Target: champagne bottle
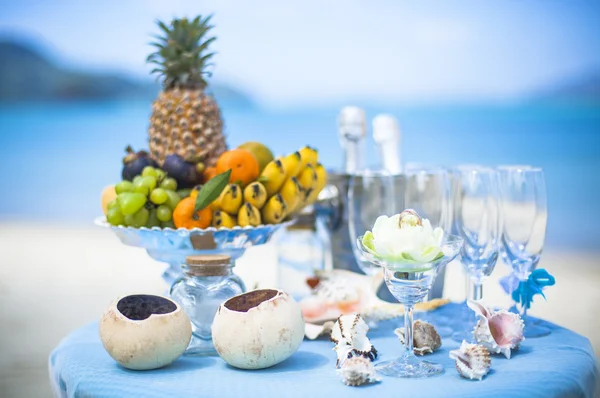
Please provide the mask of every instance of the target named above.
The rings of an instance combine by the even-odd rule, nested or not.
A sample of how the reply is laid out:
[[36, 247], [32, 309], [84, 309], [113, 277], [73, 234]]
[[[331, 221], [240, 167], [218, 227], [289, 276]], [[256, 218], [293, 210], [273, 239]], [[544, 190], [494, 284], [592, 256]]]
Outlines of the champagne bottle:
[[397, 120], [394, 116], [386, 114], [378, 114], [373, 120], [373, 137], [379, 151], [381, 160], [381, 167], [385, 170], [393, 174], [400, 174], [402, 170], [400, 155], [401, 136]]
[[353, 174], [364, 167], [364, 140], [366, 136], [366, 118], [364, 110], [358, 107], [352, 106], [347, 106], [342, 109], [339, 115], [338, 124], [338, 132], [340, 143], [344, 152], [344, 163], [343, 170], [348, 174]]

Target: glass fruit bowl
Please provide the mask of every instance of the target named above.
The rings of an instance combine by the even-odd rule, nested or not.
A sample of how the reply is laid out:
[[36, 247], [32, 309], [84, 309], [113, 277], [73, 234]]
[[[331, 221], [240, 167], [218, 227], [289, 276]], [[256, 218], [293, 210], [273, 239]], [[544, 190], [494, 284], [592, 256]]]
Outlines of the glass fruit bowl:
[[139, 228], [120, 226], [112, 226], [107, 222], [105, 216], [95, 218], [95, 224], [102, 227], [109, 228], [114, 232], [123, 244], [130, 246], [144, 248], [151, 258], [169, 265], [162, 275], [164, 280], [170, 285], [182, 275], [181, 264], [185, 263], [186, 257], [190, 255], [225, 254], [230, 255], [233, 264], [249, 247], [266, 243], [279, 228], [288, 226], [294, 223], [295, 218], [279, 224], [270, 224], [251, 227], [216, 228], [212, 227], [204, 229], [186, 229], [160, 228], [156, 227], [150, 228], [145, 227]]

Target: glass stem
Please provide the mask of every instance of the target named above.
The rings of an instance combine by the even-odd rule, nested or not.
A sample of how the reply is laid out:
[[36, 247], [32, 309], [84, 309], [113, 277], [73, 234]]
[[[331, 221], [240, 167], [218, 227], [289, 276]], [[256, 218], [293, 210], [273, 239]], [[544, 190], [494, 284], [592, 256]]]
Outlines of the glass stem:
[[404, 336], [405, 338], [405, 342], [406, 356], [410, 356], [414, 355], [413, 338], [413, 312], [414, 306], [404, 304], [404, 314], [405, 332]]
[[473, 282], [472, 300], [477, 301], [478, 301], [482, 299], [482, 283], [480, 282]]

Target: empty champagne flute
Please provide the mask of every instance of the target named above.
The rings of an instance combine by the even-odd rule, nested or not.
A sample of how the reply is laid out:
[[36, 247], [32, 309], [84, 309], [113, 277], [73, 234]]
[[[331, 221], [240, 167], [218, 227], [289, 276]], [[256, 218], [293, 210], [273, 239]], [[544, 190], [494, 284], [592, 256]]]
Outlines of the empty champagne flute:
[[[454, 232], [464, 240], [459, 256], [461, 262], [472, 284], [472, 300], [482, 300], [482, 285], [485, 279], [492, 273], [498, 258], [501, 232], [500, 209], [498, 186], [498, 173], [492, 169], [474, 166], [462, 166], [453, 171], [453, 184]], [[459, 328], [451, 337], [456, 341], [473, 341], [473, 330], [477, 320], [474, 312], [469, 312], [469, 316], [462, 323]]]
[[[531, 273], [538, 265], [544, 244], [547, 220], [547, 211], [545, 177], [542, 169], [534, 167], [511, 166], [499, 168], [499, 173], [502, 222], [502, 243], [507, 262], [511, 265], [513, 272], [520, 282], [525, 282]], [[528, 305], [516, 304], [525, 322], [524, 334], [526, 338], [541, 337], [549, 334], [551, 330], [535, 323], [527, 314]]]

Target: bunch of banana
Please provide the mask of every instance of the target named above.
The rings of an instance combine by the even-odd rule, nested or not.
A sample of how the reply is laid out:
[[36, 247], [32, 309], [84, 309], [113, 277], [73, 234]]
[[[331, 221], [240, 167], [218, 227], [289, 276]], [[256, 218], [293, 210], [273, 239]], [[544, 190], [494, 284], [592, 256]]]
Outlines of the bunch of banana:
[[262, 224], [276, 224], [281, 222], [287, 217], [299, 211], [316, 200], [319, 193], [327, 183], [327, 174], [324, 167], [318, 161], [318, 154], [316, 149], [306, 146], [287, 156], [276, 158], [267, 164], [258, 180], [253, 182], [242, 188], [236, 184], [230, 184], [226, 186], [221, 194], [210, 206], [213, 211], [213, 226], [217, 228], [230, 228], [236, 225], [243, 226], [256, 226]]

